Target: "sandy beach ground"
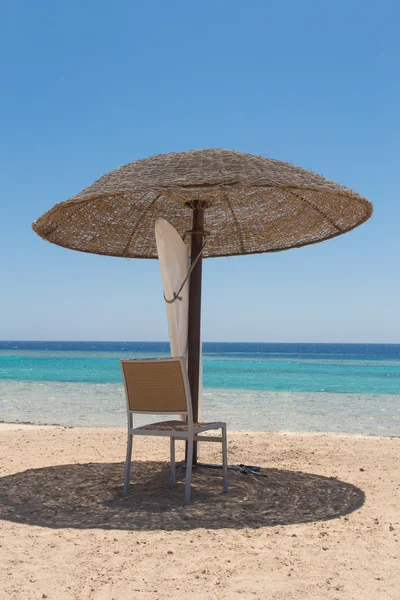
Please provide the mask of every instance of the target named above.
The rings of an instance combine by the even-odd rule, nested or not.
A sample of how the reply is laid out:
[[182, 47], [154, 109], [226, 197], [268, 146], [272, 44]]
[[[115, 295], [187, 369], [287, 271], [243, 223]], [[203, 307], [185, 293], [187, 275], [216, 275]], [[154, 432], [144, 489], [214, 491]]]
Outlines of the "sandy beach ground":
[[[122, 499], [125, 429], [10, 426], [1, 424], [0, 433], [0, 597], [8, 599], [92, 600], [159, 599], [327, 599], [400, 599], [400, 439], [319, 434], [229, 433], [229, 462], [262, 465], [260, 476], [230, 471], [230, 492], [222, 496], [220, 471], [198, 470], [194, 475], [193, 505], [183, 508], [183, 471], [179, 472], [177, 489], [169, 489], [168, 444], [167, 440], [134, 439], [134, 456], [140, 461], [134, 465], [130, 498]], [[218, 444], [203, 445], [203, 460], [219, 461]]]

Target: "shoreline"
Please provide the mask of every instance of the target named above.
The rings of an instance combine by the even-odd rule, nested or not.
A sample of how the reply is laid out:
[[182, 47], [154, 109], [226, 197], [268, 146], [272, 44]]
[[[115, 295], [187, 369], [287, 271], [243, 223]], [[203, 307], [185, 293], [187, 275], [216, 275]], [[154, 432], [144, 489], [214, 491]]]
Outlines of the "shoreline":
[[[371, 438], [390, 439], [399, 439], [400, 435], [357, 434], [351, 434], [325, 431], [321, 432], [298, 431], [278, 430], [228, 430], [228, 434], [251, 435], [255, 434], [260, 435], [281, 435], [288, 436], [317, 437], [326, 436], [338, 438], [371, 439]], [[116, 426], [112, 425], [108, 426], [68, 425], [64, 425], [56, 423], [41, 423], [10, 421], [0, 421], [0, 431], [25, 430], [58, 429], [95, 430], [119, 430], [126, 431], [126, 426]]]
[[[303, 393], [282, 392], [278, 393], [262, 391], [206, 388], [204, 394], [204, 421], [227, 421], [229, 429], [253, 431], [257, 430], [330, 433], [336, 434], [394, 436], [400, 435], [400, 394], [394, 395], [387, 394], [373, 395], [337, 393]], [[14, 423], [25, 422], [32, 424], [49, 425], [102, 427], [126, 425], [126, 404], [123, 388], [111, 389], [109, 385], [83, 384], [22, 384], [18, 386], [0, 381], [0, 420]], [[146, 422], [142, 417], [138, 417], [138, 423]], [[93, 411], [95, 405], [99, 410]]]

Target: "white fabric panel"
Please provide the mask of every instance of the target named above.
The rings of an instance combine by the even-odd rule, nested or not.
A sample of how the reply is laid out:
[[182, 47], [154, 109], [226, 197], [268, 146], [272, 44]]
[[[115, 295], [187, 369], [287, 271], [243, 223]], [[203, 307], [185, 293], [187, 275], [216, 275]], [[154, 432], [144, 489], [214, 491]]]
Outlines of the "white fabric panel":
[[[190, 263], [187, 249], [179, 234], [173, 226], [162, 218], [158, 218], [155, 225], [156, 242], [164, 294], [167, 299], [172, 299], [174, 294], [179, 289], [189, 270]], [[189, 282], [187, 282], [180, 294], [181, 300], [177, 300], [171, 304], [166, 302], [166, 307], [170, 341], [171, 356], [187, 356], [188, 319], [189, 297]], [[200, 364], [199, 407], [199, 421], [202, 416], [203, 393], [202, 384], [202, 364]]]

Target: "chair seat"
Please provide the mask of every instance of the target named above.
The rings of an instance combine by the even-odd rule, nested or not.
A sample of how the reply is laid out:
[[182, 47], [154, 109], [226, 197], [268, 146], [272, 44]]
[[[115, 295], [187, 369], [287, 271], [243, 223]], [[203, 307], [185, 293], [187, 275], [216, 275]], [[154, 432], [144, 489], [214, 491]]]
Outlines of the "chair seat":
[[[188, 426], [186, 422], [178, 420], [170, 420], [168, 421], [158, 422], [142, 426], [131, 430], [133, 433], [141, 431], [146, 432], [188, 432]], [[193, 423], [193, 432], [197, 432], [209, 430], [218, 429], [222, 427], [225, 423], [218, 422], [206, 423], [203, 422], [199, 423]]]

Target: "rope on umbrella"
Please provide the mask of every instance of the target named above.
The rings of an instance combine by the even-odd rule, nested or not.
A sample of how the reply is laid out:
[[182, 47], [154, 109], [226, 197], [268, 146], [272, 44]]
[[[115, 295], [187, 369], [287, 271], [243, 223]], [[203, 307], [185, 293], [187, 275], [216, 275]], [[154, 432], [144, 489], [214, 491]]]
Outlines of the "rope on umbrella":
[[[167, 299], [164, 292], [163, 296], [166, 303], [171, 304], [178, 300], [182, 301], [182, 297], [179, 295], [183, 289], [188, 280], [200, 257], [201, 256], [206, 244], [206, 240], [204, 240], [203, 244], [198, 254], [192, 263], [185, 278], [182, 283], [177, 292], [173, 293], [173, 299]], [[192, 233], [198, 233], [196, 232], [189, 232]], [[201, 232], [204, 234], [207, 232]]]

